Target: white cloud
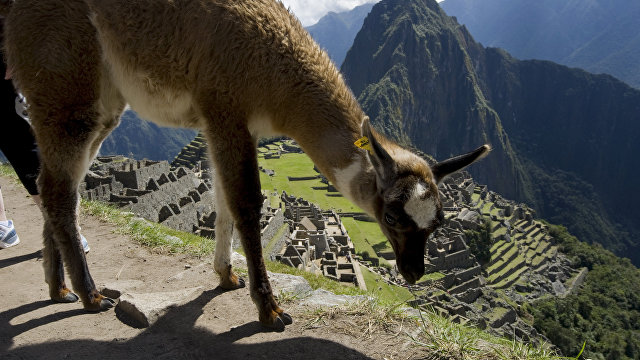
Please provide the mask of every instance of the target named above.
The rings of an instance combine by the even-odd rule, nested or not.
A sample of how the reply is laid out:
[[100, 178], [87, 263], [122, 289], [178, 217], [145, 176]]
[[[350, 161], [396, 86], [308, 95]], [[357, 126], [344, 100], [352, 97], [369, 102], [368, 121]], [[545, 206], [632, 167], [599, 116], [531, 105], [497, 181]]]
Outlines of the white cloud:
[[293, 13], [300, 19], [304, 26], [314, 25], [319, 19], [330, 11], [339, 12], [350, 10], [359, 5], [367, 3], [375, 3], [380, 0], [281, 0], [284, 5], [290, 8]]

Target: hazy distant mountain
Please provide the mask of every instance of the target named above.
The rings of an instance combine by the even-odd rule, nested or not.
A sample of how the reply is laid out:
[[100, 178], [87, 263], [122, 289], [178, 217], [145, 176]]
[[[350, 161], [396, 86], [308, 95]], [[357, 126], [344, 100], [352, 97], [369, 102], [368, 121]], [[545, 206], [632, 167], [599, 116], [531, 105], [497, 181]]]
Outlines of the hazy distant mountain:
[[392, 137], [442, 159], [489, 141], [495, 149], [483, 162], [469, 168], [475, 178], [503, 195], [532, 205], [543, 218], [566, 226], [582, 240], [599, 243], [640, 264], [640, 192], [636, 191], [640, 170], [640, 92], [608, 75], [595, 75], [546, 61], [518, 61], [502, 50], [483, 47], [474, 40], [465, 27], [446, 15], [434, 0], [384, 0], [372, 9], [345, 60], [341, 70], [360, 102], [377, 127]]
[[359, 6], [350, 11], [338, 13], [330, 12], [322, 18], [314, 25], [307, 27], [307, 29], [317, 42], [327, 51], [334, 62], [339, 66], [341, 65], [347, 52], [351, 46], [356, 35], [360, 29], [366, 16], [370, 11], [374, 4], [368, 3]]
[[446, 0], [440, 4], [447, 14], [457, 17], [458, 21], [466, 26], [476, 40], [487, 46], [504, 48], [517, 58], [524, 59], [544, 59], [575, 67], [582, 68], [594, 73], [608, 73], [636, 87], [640, 87], [640, 1], [632, 0], [500, 0]]
[[132, 111], [129, 110], [124, 113], [120, 124], [103, 143], [100, 151], [100, 155], [121, 155], [128, 156], [135, 159], [166, 160], [170, 162], [175, 158], [184, 146], [190, 142], [196, 136], [197, 130], [162, 127], [155, 124], [141, 119]]

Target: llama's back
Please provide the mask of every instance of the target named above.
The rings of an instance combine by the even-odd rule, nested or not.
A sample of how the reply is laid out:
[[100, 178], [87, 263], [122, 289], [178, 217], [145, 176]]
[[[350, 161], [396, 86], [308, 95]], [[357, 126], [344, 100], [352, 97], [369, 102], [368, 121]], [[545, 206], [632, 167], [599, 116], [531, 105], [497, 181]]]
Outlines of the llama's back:
[[267, 97], [270, 102], [279, 91], [289, 91], [292, 84], [302, 82], [295, 76], [305, 76], [309, 73], [304, 67], [326, 58], [299, 23], [280, 2], [271, 0], [207, 1], [190, 0], [169, 2], [165, 0], [87, 0], [95, 15], [93, 21], [97, 28], [102, 46], [122, 61], [127, 61], [127, 66], [141, 73], [157, 86], [170, 86], [176, 90], [193, 92], [202, 89], [215, 93], [233, 94], [234, 98], [255, 100]]

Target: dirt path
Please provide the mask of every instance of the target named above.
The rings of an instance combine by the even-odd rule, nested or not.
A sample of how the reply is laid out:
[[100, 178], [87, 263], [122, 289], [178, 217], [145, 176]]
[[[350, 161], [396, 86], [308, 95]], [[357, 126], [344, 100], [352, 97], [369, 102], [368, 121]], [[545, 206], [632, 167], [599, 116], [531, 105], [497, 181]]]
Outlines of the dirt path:
[[[95, 314], [85, 312], [80, 303], [68, 304], [55, 304], [49, 301], [40, 257], [42, 218], [38, 210], [22, 187], [9, 179], [0, 177], [0, 182], [9, 218], [14, 220], [21, 242], [18, 246], [0, 251], [0, 359], [74, 359], [89, 358], [120, 359], [197, 359], [204, 358], [227, 359], [355, 359], [372, 358], [403, 359], [415, 356], [404, 340], [386, 336], [368, 339], [346, 335], [330, 323], [316, 329], [305, 329], [300, 314], [309, 310], [293, 303], [285, 309], [294, 316], [294, 323], [281, 333], [265, 331], [257, 321], [257, 313], [246, 289], [224, 293], [216, 288], [218, 279], [210, 264], [211, 259], [199, 259], [183, 255], [169, 256], [154, 253], [135, 243], [125, 236], [112, 233], [111, 226], [91, 217], [82, 216], [80, 221], [83, 233], [90, 242], [91, 252], [87, 255], [90, 268], [97, 285], [118, 280], [143, 280], [135, 292], [165, 292], [202, 286], [204, 290], [200, 296], [185, 305], [174, 308], [149, 328], [140, 329], [130, 326], [113, 310]], [[175, 279], [175, 274], [181, 274], [180, 279]]]

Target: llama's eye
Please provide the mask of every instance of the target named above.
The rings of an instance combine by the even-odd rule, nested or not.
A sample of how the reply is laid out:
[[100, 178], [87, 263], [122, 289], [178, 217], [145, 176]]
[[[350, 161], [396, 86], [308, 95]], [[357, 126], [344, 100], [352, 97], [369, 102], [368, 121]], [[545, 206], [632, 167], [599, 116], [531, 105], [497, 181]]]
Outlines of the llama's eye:
[[388, 214], [385, 214], [384, 217], [385, 222], [390, 226], [395, 226], [397, 222], [397, 220], [392, 216]]

